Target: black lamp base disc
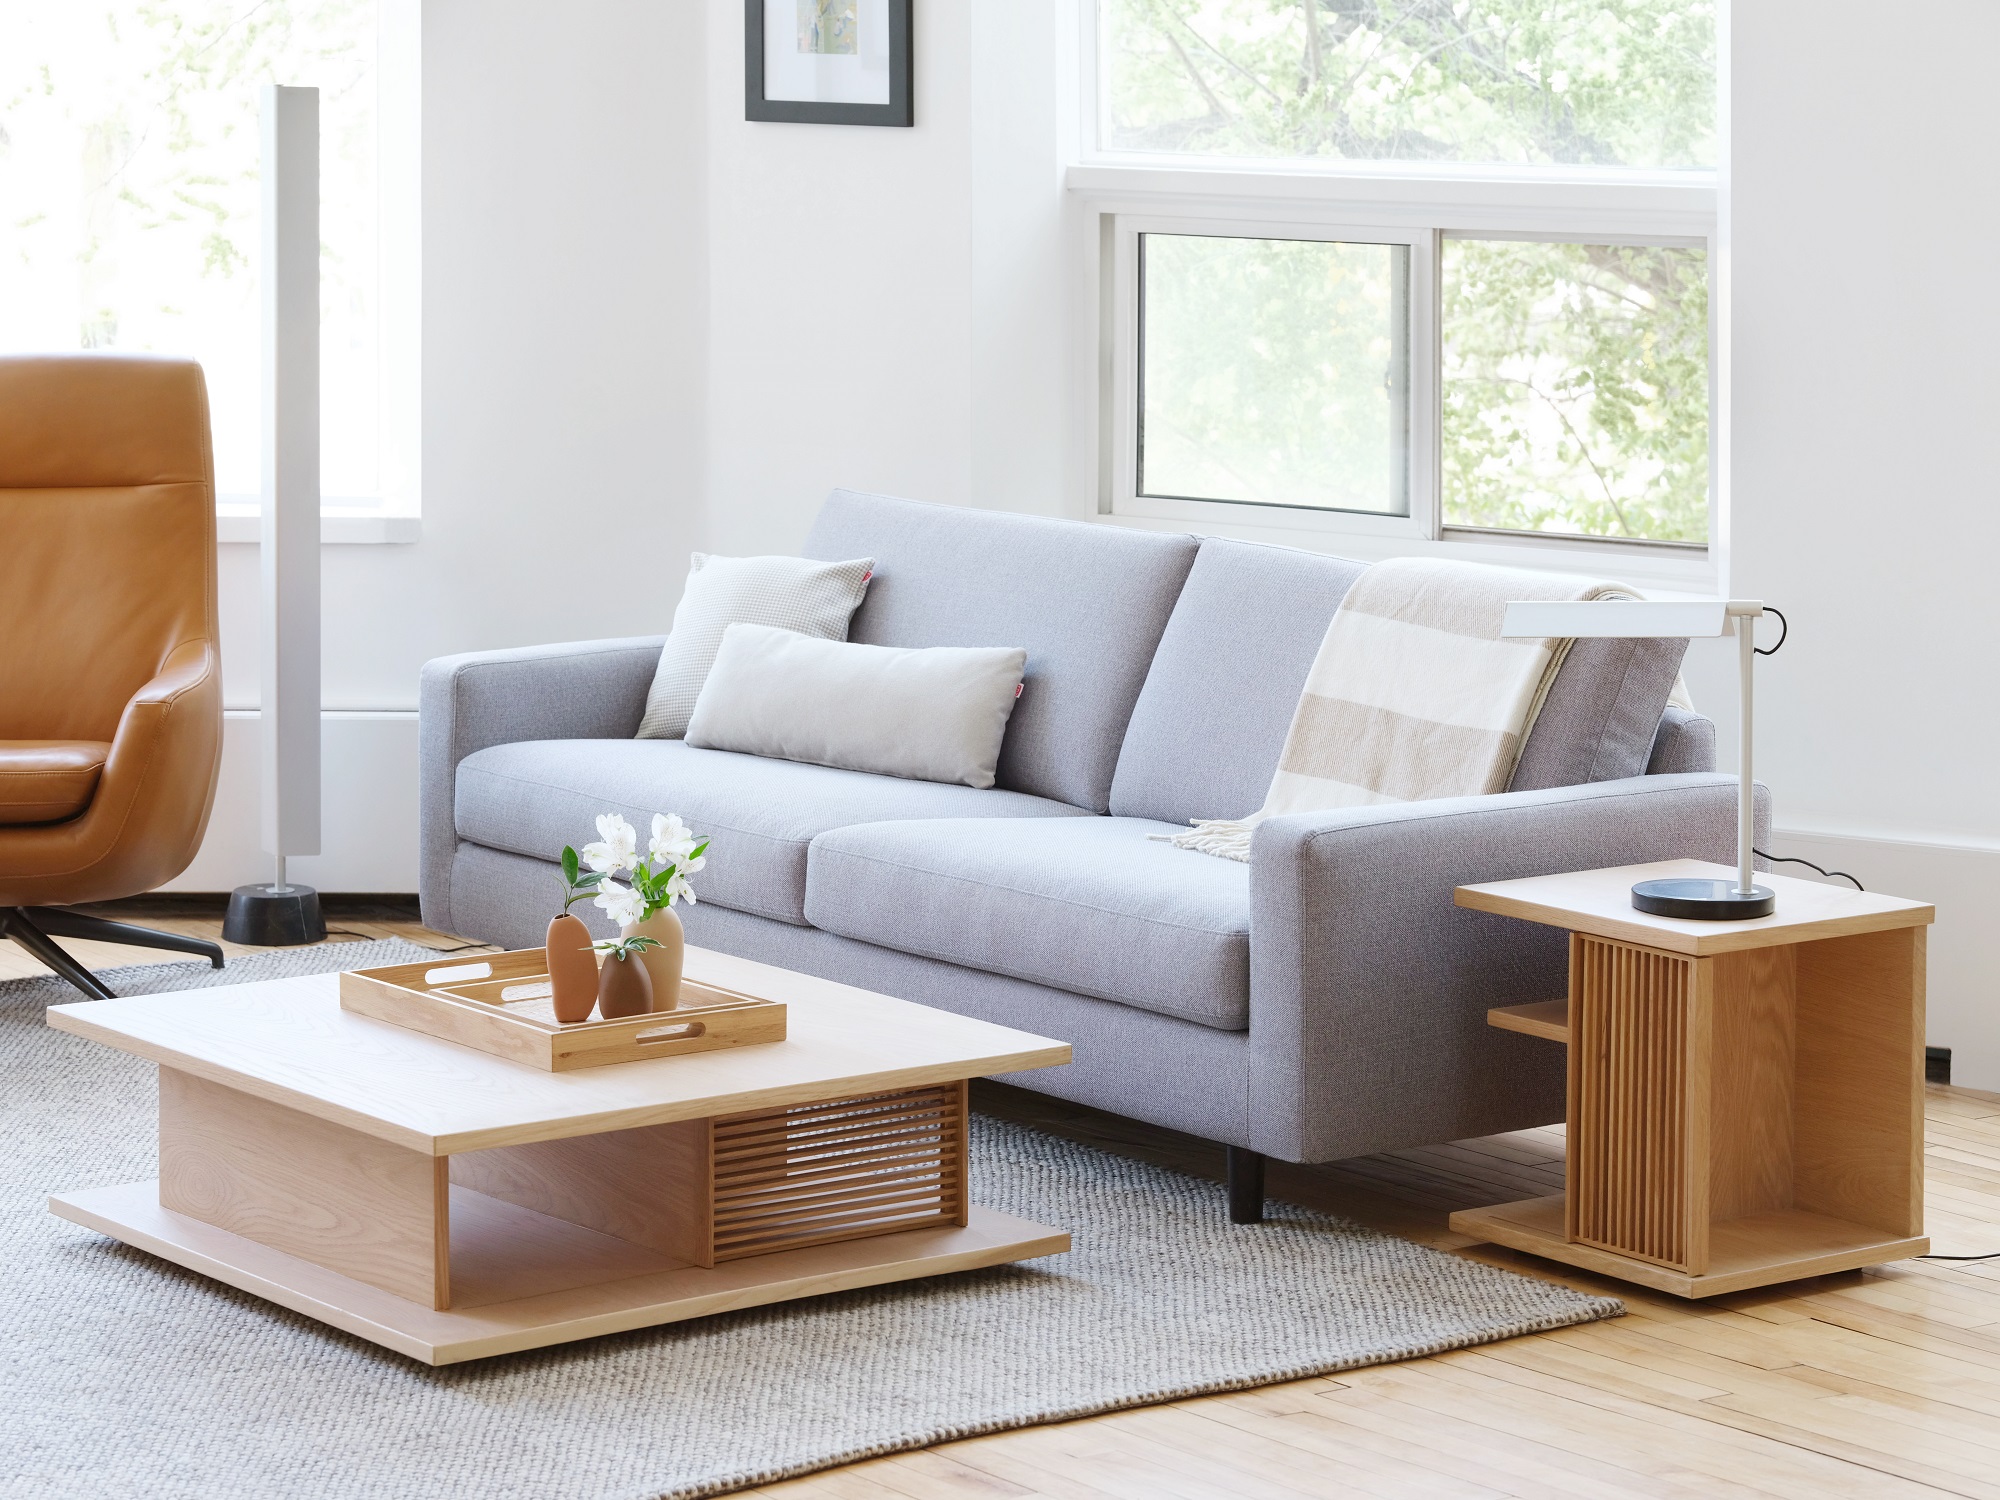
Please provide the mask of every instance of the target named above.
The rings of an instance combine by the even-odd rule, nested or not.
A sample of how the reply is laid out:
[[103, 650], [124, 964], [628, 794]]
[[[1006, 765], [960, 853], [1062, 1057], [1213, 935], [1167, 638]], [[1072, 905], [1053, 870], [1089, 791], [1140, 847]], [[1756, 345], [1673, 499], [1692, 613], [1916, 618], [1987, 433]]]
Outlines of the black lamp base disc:
[[1741, 891], [1734, 879], [1676, 878], [1645, 881], [1632, 886], [1631, 903], [1636, 910], [1655, 915], [1697, 920], [1746, 920], [1771, 915], [1775, 909], [1775, 893], [1769, 888], [1753, 885], [1748, 893]]
[[280, 889], [270, 885], [245, 885], [231, 892], [222, 935], [226, 941], [251, 946], [298, 946], [324, 941], [327, 932], [316, 889], [292, 883]]

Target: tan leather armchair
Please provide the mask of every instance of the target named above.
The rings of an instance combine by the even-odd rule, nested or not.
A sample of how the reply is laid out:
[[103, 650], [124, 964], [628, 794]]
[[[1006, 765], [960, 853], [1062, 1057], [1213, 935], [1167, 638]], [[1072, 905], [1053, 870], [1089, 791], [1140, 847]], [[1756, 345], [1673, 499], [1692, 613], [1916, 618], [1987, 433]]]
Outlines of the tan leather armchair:
[[0, 356], [0, 930], [89, 994], [110, 992], [50, 939], [65, 935], [200, 953], [222, 967], [220, 947], [60, 908], [127, 897], [153, 889], [188, 867], [206, 830], [217, 784], [222, 724], [217, 617], [215, 508], [207, 395], [200, 365], [180, 359], [94, 355]]

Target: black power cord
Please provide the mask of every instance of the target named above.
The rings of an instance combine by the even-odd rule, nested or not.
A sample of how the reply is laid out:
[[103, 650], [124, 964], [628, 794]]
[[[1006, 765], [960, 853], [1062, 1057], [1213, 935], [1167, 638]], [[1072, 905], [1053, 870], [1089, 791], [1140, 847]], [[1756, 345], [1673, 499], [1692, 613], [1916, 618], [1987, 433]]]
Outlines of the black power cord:
[[2000, 1259], [2000, 1252], [1977, 1255], [1926, 1255], [1913, 1257], [1919, 1259], [1953, 1262], [1973, 1262]]
[[1753, 648], [1754, 654], [1767, 656], [1776, 654], [1782, 647], [1788, 637], [1788, 622], [1782, 611], [1770, 606], [1764, 606], [1765, 612], [1777, 616], [1781, 623], [1781, 635], [1778, 641], [1768, 648]]
[[1760, 858], [1777, 863], [1799, 863], [1830, 879], [1843, 879], [1849, 881], [1859, 892], [1866, 889], [1859, 880], [1850, 873], [1826, 869], [1811, 861], [1793, 857], [1774, 856], [1753, 847], [1753, 854]]

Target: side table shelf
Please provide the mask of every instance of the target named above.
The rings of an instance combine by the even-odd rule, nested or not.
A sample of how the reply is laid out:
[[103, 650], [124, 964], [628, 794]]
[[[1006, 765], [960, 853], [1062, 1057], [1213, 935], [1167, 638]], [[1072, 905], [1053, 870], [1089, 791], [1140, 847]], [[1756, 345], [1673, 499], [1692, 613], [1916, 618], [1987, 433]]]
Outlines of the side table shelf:
[[1567, 1045], [1566, 1193], [1452, 1215], [1453, 1230], [1682, 1296], [1701, 1297], [1924, 1254], [1922, 1161], [1924, 941], [1930, 906], [1777, 877], [1778, 913], [1745, 922], [1694, 922], [1633, 912], [1625, 893], [1637, 879], [1729, 874], [1720, 867], [1677, 862], [1461, 887], [1458, 904], [1570, 929], [1569, 996], [1488, 1011], [1489, 1024]]

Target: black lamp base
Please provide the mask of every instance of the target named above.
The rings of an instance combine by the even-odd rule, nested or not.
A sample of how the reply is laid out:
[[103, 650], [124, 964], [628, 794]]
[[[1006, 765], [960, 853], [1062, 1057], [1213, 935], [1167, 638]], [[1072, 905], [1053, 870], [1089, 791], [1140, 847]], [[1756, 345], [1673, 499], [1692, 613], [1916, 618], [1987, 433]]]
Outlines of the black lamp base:
[[296, 946], [322, 942], [328, 935], [316, 889], [293, 883], [281, 888], [270, 884], [237, 887], [230, 896], [222, 934], [226, 941], [251, 946]]
[[1632, 886], [1631, 898], [1634, 909], [1656, 915], [1697, 920], [1745, 920], [1771, 915], [1775, 909], [1775, 893], [1769, 888], [1753, 885], [1746, 894], [1733, 879], [1674, 878], [1643, 881]]

